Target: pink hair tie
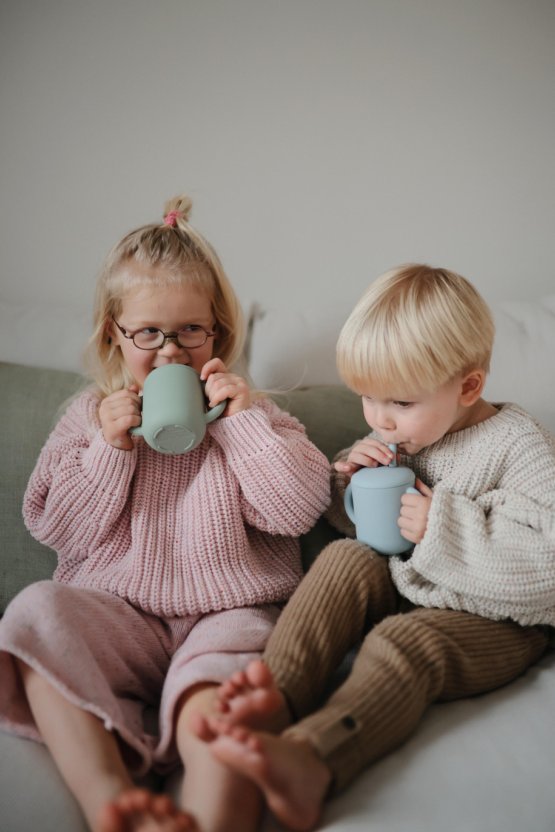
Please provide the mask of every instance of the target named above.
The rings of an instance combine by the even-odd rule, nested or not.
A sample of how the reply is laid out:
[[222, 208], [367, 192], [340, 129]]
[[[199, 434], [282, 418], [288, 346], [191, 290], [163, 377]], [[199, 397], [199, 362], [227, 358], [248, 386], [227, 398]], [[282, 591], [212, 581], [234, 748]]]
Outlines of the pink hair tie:
[[180, 211], [174, 210], [168, 213], [164, 218], [164, 224], [174, 227], [177, 223], [177, 219], [183, 214]]

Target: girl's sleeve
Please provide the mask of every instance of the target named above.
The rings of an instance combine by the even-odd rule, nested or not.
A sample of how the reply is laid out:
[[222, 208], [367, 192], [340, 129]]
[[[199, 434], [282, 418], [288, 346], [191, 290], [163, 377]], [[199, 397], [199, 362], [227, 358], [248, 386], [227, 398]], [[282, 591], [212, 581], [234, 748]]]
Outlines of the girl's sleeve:
[[330, 477], [331, 501], [325, 515], [329, 523], [343, 535], [354, 538], [356, 533], [355, 527], [346, 512], [344, 502], [345, 491], [350, 481], [350, 477], [348, 477], [344, 474], [335, 470], [333, 463], [339, 460], [343, 461], [347, 460], [351, 448], [350, 447], [339, 452], [333, 459]]
[[93, 394], [85, 393], [72, 403], [51, 434], [42, 450], [27, 487], [23, 504], [23, 516], [30, 533], [38, 540], [56, 550], [59, 555], [82, 557], [93, 547], [103, 541], [125, 506], [136, 463], [136, 450], [126, 451], [116, 449], [106, 443], [101, 432], [97, 415], [98, 399]]
[[523, 437], [511, 454], [498, 487], [482, 494], [474, 500], [446, 489], [440, 483], [435, 486], [425, 536], [415, 548], [411, 560], [412, 567], [425, 579], [455, 592], [506, 605], [526, 606], [537, 610], [555, 607], [555, 454], [549, 442], [533, 434]]
[[229, 466], [239, 482], [241, 493], [241, 505], [243, 517], [248, 524], [273, 534], [296, 536], [308, 532], [329, 504], [329, 461], [308, 438], [304, 428], [297, 419], [282, 411], [269, 399], [260, 399], [246, 410], [227, 418], [220, 419], [212, 425], [211, 435], [222, 448]]

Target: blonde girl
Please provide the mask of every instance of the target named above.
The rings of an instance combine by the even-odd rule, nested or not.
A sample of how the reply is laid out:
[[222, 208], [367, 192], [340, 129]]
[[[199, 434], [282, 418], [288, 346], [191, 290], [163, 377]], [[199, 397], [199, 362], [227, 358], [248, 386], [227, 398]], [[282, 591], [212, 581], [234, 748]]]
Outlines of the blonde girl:
[[[265, 397], [255, 396], [245, 378], [233, 369], [243, 347], [243, 326], [238, 302], [212, 246], [189, 224], [190, 200], [182, 196], [166, 205], [163, 222], [144, 226], [126, 235], [109, 254], [98, 281], [94, 331], [86, 357], [96, 384], [73, 400], [44, 445], [24, 498], [24, 519], [31, 533], [59, 554], [54, 578], [25, 588], [11, 603], [0, 625], [0, 723], [4, 729], [45, 743], [93, 832], [152, 830], [229, 830], [229, 817], [244, 832], [255, 828], [262, 805], [254, 786], [219, 763], [189, 729], [190, 709], [211, 713], [217, 683], [261, 653], [282, 605], [302, 577], [297, 536], [309, 529], [328, 504], [329, 467], [325, 458], [308, 440], [302, 426]], [[170, 456], [158, 453], [128, 431], [141, 423], [141, 390], [150, 371], [169, 363], [187, 364], [200, 374], [211, 406], [228, 399], [222, 418], [210, 425], [201, 444], [187, 454]], [[153, 768], [167, 770], [181, 761], [187, 771], [177, 803], [134, 785], [135, 777]], [[143, 726], [145, 707], [160, 707], [157, 730]]]

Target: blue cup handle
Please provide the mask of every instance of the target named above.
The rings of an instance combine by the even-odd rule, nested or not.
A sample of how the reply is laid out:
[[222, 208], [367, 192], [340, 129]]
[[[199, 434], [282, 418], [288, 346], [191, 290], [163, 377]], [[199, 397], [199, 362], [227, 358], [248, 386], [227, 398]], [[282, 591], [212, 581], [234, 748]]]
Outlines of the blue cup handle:
[[356, 524], [354, 512], [354, 504], [352, 494], [352, 486], [350, 482], [346, 488], [344, 494], [344, 504], [346, 512], [350, 520], [355, 524]]
[[410, 494], [415, 494], [419, 495], [422, 493], [413, 487], [408, 487], [405, 492], [405, 493]]

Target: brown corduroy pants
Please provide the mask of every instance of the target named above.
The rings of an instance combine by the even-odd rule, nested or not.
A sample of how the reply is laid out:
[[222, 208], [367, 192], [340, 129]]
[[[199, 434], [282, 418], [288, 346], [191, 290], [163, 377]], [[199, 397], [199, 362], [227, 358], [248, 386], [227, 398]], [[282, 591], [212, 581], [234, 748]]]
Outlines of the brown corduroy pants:
[[[511, 621], [494, 621], [464, 612], [411, 606], [398, 595], [390, 576], [388, 561], [357, 541], [346, 539], [329, 544], [319, 555], [282, 613], [266, 647], [264, 657], [292, 709], [296, 723], [283, 735], [308, 738], [333, 773], [332, 793], [344, 788], [361, 770], [399, 745], [412, 733], [428, 706], [435, 701], [451, 700], [487, 692], [514, 680], [543, 655], [549, 639], [541, 627], [523, 627]], [[360, 645], [350, 675], [325, 702], [324, 696], [340, 664], [351, 648]]]

